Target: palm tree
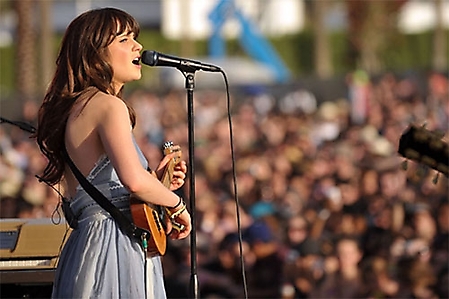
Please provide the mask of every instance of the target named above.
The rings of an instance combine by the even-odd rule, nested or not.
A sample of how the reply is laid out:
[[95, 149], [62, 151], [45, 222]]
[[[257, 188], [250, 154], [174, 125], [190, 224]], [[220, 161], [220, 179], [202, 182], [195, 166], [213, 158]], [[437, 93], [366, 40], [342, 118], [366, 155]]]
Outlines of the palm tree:
[[448, 71], [447, 50], [447, 41], [443, 26], [443, 0], [434, 0], [435, 6], [436, 17], [436, 21], [435, 30], [433, 38], [433, 53], [432, 57], [433, 57], [432, 65], [434, 70], [439, 71]]
[[16, 45], [16, 64], [15, 84], [19, 101], [22, 105], [28, 101], [33, 101], [36, 95], [37, 89], [37, 81], [35, 47], [35, 38], [33, 14], [34, 13], [36, 1], [28, 0], [14, 0], [14, 7], [18, 19]]
[[346, 0], [349, 27], [348, 32], [351, 52], [350, 63], [354, 68], [360, 68], [370, 73], [378, 73], [384, 70], [384, 66], [382, 60], [382, 55], [390, 42], [397, 36], [397, 27], [396, 22], [399, 11], [401, 7], [407, 0], [384, 1], [370, 0], [366, 1], [358, 0]]
[[311, 4], [312, 16], [312, 20], [311, 20], [314, 39], [314, 61], [315, 71], [319, 78], [325, 79], [333, 75], [333, 68], [331, 56], [330, 45], [328, 34], [324, 21], [326, 15], [327, 9], [331, 3], [330, 1], [313, 1]]
[[43, 1], [39, 1], [40, 9], [40, 40], [39, 38], [40, 46], [40, 71], [39, 75], [40, 79], [39, 84], [39, 91], [43, 93], [46, 89], [50, 82], [54, 67], [54, 62], [55, 58], [54, 55], [52, 37], [53, 39], [52, 14], [52, 8], [53, 0], [45, 0]]

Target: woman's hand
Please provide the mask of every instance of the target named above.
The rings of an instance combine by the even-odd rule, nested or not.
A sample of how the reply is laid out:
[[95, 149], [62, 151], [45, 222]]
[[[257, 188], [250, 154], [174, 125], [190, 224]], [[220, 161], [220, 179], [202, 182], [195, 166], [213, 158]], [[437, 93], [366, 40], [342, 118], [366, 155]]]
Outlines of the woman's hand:
[[[172, 240], [173, 239], [181, 239], [185, 238], [190, 234], [191, 230], [191, 218], [185, 206], [185, 203], [183, 203], [183, 207], [174, 211], [169, 211], [169, 216], [171, 212], [171, 214], [175, 214], [177, 210], [184, 209], [184, 211], [177, 216], [170, 220], [167, 216], [167, 228], [166, 232]], [[176, 223], [182, 227], [180, 230], [176, 229], [173, 224], [172, 221], [176, 222]]]
[[176, 190], [183, 186], [185, 182], [187, 167], [186, 161], [180, 159], [181, 154], [179, 146], [175, 146], [172, 152], [164, 156], [164, 157], [159, 164], [156, 170], [156, 176], [160, 181], [164, 173], [165, 168], [170, 166], [169, 164], [172, 160], [177, 162], [173, 166], [172, 173], [172, 177], [170, 182], [170, 186], [167, 187], [172, 191]]
[[173, 176], [170, 185], [169, 189], [173, 191], [178, 189], [184, 185], [186, 176], [187, 168], [186, 162], [182, 160], [183, 161], [178, 162], [174, 167]]

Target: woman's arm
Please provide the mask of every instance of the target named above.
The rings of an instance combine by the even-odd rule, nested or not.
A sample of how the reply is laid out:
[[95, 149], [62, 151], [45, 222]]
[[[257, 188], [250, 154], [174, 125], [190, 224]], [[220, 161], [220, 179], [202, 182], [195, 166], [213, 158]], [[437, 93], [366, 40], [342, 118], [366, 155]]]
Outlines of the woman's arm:
[[104, 94], [99, 94], [94, 101], [96, 102], [91, 109], [95, 108], [96, 117], [98, 121], [97, 125], [99, 138], [103, 147], [111, 162], [116, 170], [120, 180], [125, 187], [135, 196], [144, 202], [171, 207], [176, 205], [179, 199], [178, 196], [165, 187], [161, 182], [142, 167], [139, 157], [134, 145], [128, 111], [127, 107], [123, 101], [113, 96]]

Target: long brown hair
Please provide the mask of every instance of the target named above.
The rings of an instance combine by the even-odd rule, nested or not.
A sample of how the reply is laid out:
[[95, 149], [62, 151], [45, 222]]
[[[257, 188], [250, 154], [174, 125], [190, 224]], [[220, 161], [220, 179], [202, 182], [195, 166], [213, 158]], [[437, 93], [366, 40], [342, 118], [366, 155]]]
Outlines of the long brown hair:
[[[49, 160], [43, 172], [42, 179], [52, 185], [59, 183], [63, 177], [65, 166], [62, 151], [65, 146], [65, 131], [67, 122], [71, 109], [78, 98], [85, 98], [89, 101], [98, 91], [122, 97], [122, 89], [116, 94], [112, 85], [113, 69], [107, 61], [108, 53], [108, 46], [116, 36], [128, 31], [132, 32], [137, 37], [140, 30], [139, 26], [135, 19], [126, 12], [113, 8], [103, 8], [91, 10], [80, 15], [71, 22], [64, 35], [56, 62], [56, 71], [39, 111], [37, 132], [35, 136], [41, 151]], [[135, 126], [135, 113], [129, 105], [128, 107], [131, 123]]]

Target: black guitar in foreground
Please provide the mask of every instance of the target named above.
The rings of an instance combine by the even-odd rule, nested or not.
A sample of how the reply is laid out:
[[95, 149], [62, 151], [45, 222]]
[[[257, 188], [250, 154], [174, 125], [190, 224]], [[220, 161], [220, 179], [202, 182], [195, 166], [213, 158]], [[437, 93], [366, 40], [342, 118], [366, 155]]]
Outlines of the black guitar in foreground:
[[399, 142], [398, 153], [406, 158], [427, 166], [443, 174], [447, 177], [449, 177], [449, 148], [448, 143], [442, 140], [443, 134], [438, 134], [440, 133], [430, 131], [423, 126], [419, 127], [415, 125], [410, 125], [400, 138]]

